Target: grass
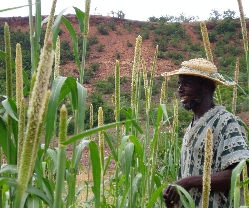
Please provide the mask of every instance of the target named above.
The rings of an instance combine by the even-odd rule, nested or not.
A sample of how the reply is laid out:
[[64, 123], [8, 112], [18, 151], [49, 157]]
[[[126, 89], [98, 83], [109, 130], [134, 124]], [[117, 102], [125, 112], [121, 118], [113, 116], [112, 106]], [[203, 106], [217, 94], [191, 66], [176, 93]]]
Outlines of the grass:
[[[40, 22], [40, 5], [36, 4], [36, 24], [30, 27], [30, 31], [34, 31], [34, 41], [30, 45], [32, 69], [31, 78], [23, 84], [25, 89], [17, 88], [25, 93], [19, 99], [15, 94], [7, 93], [0, 110], [0, 143], [3, 153], [6, 157], [5, 168], [1, 167], [1, 195], [0, 206], [7, 204], [11, 207], [57, 207], [101, 207], [164, 207], [162, 199], [162, 190], [170, 183], [176, 180], [181, 145], [179, 128], [181, 127], [178, 103], [175, 95], [171, 96], [171, 103], [164, 98], [168, 96], [168, 88], [162, 88], [161, 101], [158, 105], [152, 105], [152, 97], [157, 56], [159, 51], [156, 46], [150, 74], [146, 68], [146, 64], [141, 52], [142, 40], [141, 36], [137, 37], [135, 46], [129, 105], [125, 108], [121, 108], [121, 82], [119, 61], [113, 64], [115, 69], [115, 77], [111, 79], [114, 83], [113, 110], [115, 123], [105, 123], [102, 106], [98, 106], [93, 112], [86, 115], [86, 107], [87, 91], [83, 86], [87, 48], [90, 1], [86, 0], [86, 12], [74, 7], [83, 36], [78, 40], [75, 30], [70, 22], [60, 13], [53, 22], [53, 7], [47, 27], [43, 45], [39, 40]], [[48, 60], [53, 60], [54, 56], [51, 48], [58, 53], [61, 49], [56, 43], [61, 23], [65, 25], [72, 37], [74, 58], [78, 68], [80, 79], [58, 75], [52, 79], [47, 72], [43, 74], [42, 70], [52, 71], [53, 64], [42, 62], [44, 56]], [[231, 191], [236, 190], [233, 196], [238, 200], [238, 187], [241, 183], [236, 176], [242, 171], [243, 161], [233, 173]], [[11, 72], [12, 68], [10, 64], [11, 56], [9, 49], [11, 39], [6, 38], [6, 51], [1, 53], [6, 57], [7, 74]], [[67, 136], [67, 124], [71, 118], [74, 122], [74, 132], [72, 136]], [[24, 96], [28, 104], [21, 108], [15, 103], [17, 98], [18, 103], [23, 102]], [[44, 48], [40, 60], [37, 53], [39, 44]], [[8, 92], [12, 91], [13, 83], [7, 80]], [[175, 24], [168, 28], [179, 27], [180, 35], [184, 35], [179, 24]], [[98, 127], [93, 127], [93, 117], [97, 118]], [[45, 78], [51, 80], [51, 90], [48, 83], [44, 83]], [[89, 128], [86, 128], [85, 117], [89, 118]], [[82, 56], [79, 57], [79, 44], [82, 48]], [[161, 80], [164, 86], [168, 86], [167, 80]], [[59, 138], [56, 134], [59, 121]], [[4, 35], [8, 37], [8, 26]], [[124, 26], [130, 30], [130, 23]], [[144, 101], [141, 101], [142, 91], [144, 95]], [[23, 113], [27, 120], [21, 120]], [[82, 164], [82, 156], [87, 163]], [[69, 151], [69, 147], [72, 154], [68, 158]], [[143, 72], [138, 71], [142, 65]], [[56, 5], [56, 1], [54, 0], [52, 5]], [[16, 80], [24, 78], [18, 76]], [[19, 142], [24, 138], [23, 144]], [[67, 103], [67, 108], [62, 104]], [[188, 194], [178, 187], [183, 193]], [[6, 193], [11, 198], [6, 198]], [[108, 153], [104, 151], [108, 147]], [[22, 129], [28, 128], [27, 132]], [[188, 115], [184, 115], [185, 120]]]

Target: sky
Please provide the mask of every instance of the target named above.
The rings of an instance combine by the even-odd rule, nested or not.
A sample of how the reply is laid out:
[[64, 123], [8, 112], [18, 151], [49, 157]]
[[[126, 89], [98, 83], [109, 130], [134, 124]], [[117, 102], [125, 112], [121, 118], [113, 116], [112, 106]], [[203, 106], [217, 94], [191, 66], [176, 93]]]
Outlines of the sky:
[[[111, 11], [116, 12], [120, 10], [125, 14], [125, 19], [135, 20], [142, 21], [147, 21], [149, 17], [153, 16], [158, 18], [162, 16], [170, 16], [179, 17], [182, 12], [185, 17], [193, 16], [199, 20], [207, 20], [210, 16], [211, 10], [217, 10], [221, 15], [225, 11], [230, 10], [236, 12], [236, 17], [239, 17], [238, 3], [237, 0], [155, 0], [151, 1], [147, 0], [91, 0], [91, 5], [90, 14], [95, 15], [112, 16]], [[63, 14], [75, 14], [73, 7], [77, 7], [83, 11], [85, 10], [85, 1], [81, 0], [57, 0], [57, 2], [55, 14], [59, 14], [63, 9], [68, 8]], [[1, 10], [8, 8], [20, 6], [28, 4], [28, 0], [1, 0], [0, 9]], [[24, 7], [24, 8], [12, 10], [10, 11], [0, 12], [0, 17], [27, 16], [29, 12], [28, 7]], [[52, 0], [41, 0], [42, 8], [42, 15], [48, 15], [50, 11]], [[246, 17], [249, 17], [249, 0], [242, 0], [243, 9]], [[36, 13], [33, 11], [33, 15]], [[32, 1], [34, 4], [35, 0]]]

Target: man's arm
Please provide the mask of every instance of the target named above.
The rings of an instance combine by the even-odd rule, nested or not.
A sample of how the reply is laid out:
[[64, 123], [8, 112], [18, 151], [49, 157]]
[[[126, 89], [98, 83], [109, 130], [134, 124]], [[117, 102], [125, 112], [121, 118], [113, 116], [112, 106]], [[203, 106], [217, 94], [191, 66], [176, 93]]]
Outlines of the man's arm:
[[[225, 191], [230, 189], [231, 177], [233, 168], [238, 164], [233, 164], [224, 170], [219, 172], [213, 173], [211, 175], [211, 190], [214, 191]], [[174, 183], [182, 187], [186, 190], [188, 191], [192, 188], [202, 188], [202, 175], [199, 175], [195, 176], [191, 176], [184, 178], [180, 179]], [[175, 187], [173, 186], [168, 186], [163, 190], [163, 194], [165, 205], [168, 207], [173, 207], [173, 204], [177, 204], [179, 200], [179, 196]]]

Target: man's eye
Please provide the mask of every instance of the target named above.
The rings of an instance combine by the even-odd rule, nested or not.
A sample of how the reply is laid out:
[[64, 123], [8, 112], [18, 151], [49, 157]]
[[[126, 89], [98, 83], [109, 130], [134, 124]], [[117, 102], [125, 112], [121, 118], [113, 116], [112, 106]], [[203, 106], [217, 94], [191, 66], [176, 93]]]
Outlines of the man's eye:
[[178, 87], [189, 87], [189, 83], [180, 83], [179, 82]]

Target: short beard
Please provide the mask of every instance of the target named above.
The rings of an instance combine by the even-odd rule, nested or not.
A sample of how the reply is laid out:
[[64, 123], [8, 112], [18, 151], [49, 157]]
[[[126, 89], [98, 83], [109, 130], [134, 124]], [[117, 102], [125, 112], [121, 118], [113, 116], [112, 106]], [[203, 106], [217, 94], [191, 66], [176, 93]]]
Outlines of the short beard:
[[197, 98], [196, 98], [189, 103], [190, 104], [184, 105], [182, 106], [188, 111], [192, 110], [197, 106], [200, 104], [201, 100], [201, 98], [199, 97]]

